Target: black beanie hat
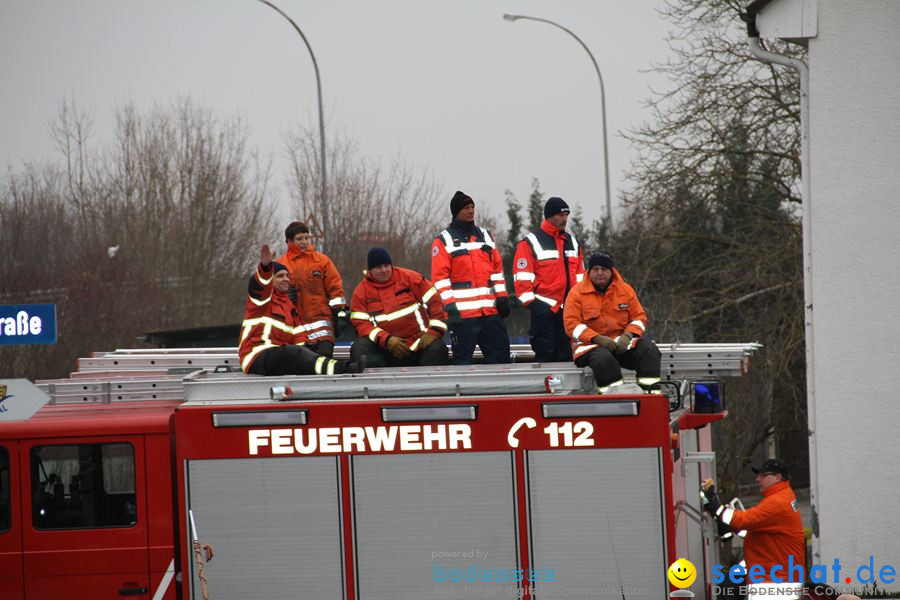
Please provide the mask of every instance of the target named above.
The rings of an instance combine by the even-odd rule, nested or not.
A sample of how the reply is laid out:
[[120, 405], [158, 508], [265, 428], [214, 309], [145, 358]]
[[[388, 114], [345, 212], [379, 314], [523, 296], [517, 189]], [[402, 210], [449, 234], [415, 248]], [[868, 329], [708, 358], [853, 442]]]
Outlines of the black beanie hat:
[[367, 268], [370, 270], [376, 267], [387, 264], [392, 264], [391, 258], [387, 250], [382, 247], [373, 247], [368, 251], [367, 260]]
[[453, 219], [455, 219], [458, 213], [465, 207], [470, 204], [474, 205], [474, 200], [466, 194], [460, 191], [456, 191], [450, 202], [450, 211]]
[[563, 213], [567, 214], [570, 213], [570, 209], [567, 203], [561, 197], [552, 197], [547, 200], [544, 209], [544, 215], [545, 219], [549, 218], [557, 214]]
[[274, 269], [273, 274], [277, 273], [281, 270], [288, 270], [286, 266], [276, 261], [271, 262], [273, 263]]
[[601, 266], [610, 269], [614, 268], [614, 263], [610, 254], [604, 251], [591, 255], [588, 264], [588, 271], [596, 266]]

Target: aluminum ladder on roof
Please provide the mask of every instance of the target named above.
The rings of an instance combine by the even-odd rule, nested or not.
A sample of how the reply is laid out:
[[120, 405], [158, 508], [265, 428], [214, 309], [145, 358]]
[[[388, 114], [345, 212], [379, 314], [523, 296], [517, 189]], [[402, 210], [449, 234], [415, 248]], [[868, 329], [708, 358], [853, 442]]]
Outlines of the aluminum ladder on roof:
[[[589, 369], [581, 369], [570, 363], [513, 363], [505, 365], [485, 365], [372, 369], [355, 376], [311, 376], [263, 377], [232, 373], [211, 373], [217, 366], [238, 364], [235, 348], [210, 348], [206, 349], [120, 349], [113, 352], [97, 353], [79, 360], [79, 370], [68, 379], [39, 381], [37, 385], [51, 396], [51, 404], [157, 400], [267, 400], [270, 387], [286, 386], [301, 390], [305, 400], [344, 398], [515, 395], [547, 393], [546, 378], [560, 378], [553, 386], [556, 393], [593, 393], [593, 379]], [[761, 345], [754, 343], [740, 344], [660, 344], [663, 376], [673, 379], [703, 380], [742, 375], [749, 367], [750, 357]], [[521, 359], [534, 356], [529, 346], [515, 345], [514, 350]], [[349, 351], [348, 347], [340, 347], [339, 356]]]

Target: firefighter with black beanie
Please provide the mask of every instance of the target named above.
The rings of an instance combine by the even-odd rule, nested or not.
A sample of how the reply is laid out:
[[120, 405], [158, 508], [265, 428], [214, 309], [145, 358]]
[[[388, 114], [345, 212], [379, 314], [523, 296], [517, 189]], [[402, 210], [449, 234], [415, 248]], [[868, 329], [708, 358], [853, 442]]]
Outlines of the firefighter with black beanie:
[[476, 344], [481, 348], [485, 363], [510, 363], [509, 337], [504, 320], [509, 314], [510, 308], [503, 272], [501, 256], [489, 231], [475, 225], [475, 204], [473, 198], [458, 190], [450, 200], [451, 224], [435, 237], [432, 247], [432, 280], [448, 315], [454, 364], [471, 364]]
[[614, 264], [612, 256], [605, 251], [590, 256], [587, 276], [571, 290], [566, 299], [563, 319], [567, 334], [572, 338], [574, 361], [578, 367], [591, 366], [599, 394], [614, 392], [614, 388], [624, 383], [621, 367], [635, 370], [639, 387], [651, 393], [659, 393], [661, 355], [656, 344], [642, 336], [646, 330], [647, 316], [633, 288], [624, 280]]
[[572, 351], [569, 338], [563, 324], [564, 302], [570, 290], [583, 280], [585, 271], [582, 252], [573, 235], [565, 230], [571, 208], [561, 197], [551, 197], [544, 205], [544, 219], [539, 228], [530, 233], [518, 243], [513, 264], [513, 276], [516, 294], [520, 302], [530, 310], [530, 342], [537, 362], [572, 361]]

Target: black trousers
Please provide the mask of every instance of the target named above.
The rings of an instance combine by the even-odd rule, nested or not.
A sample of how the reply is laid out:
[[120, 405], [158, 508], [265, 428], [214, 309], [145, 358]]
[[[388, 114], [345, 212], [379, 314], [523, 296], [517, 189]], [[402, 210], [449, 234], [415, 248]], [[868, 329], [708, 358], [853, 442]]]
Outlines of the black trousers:
[[[581, 367], [590, 366], [593, 372], [597, 387], [603, 387], [622, 379], [621, 367], [636, 371], [637, 378], [660, 378], [661, 353], [653, 342], [642, 337], [637, 340], [633, 349], [621, 354], [613, 353], [599, 346], [575, 359], [576, 366]], [[643, 385], [638, 381], [639, 385], [648, 390], [654, 390], [659, 388], [658, 383], [651, 385]]]
[[346, 372], [347, 361], [326, 358], [304, 346], [292, 345], [284, 345], [262, 351], [254, 360], [249, 369], [249, 373], [269, 376], [292, 375], [307, 375], [328, 373], [330, 369], [332, 373], [337, 374]]
[[350, 350], [350, 360], [358, 362], [361, 356], [365, 355], [367, 359], [367, 367], [431, 366], [445, 365], [449, 364], [449, 353], [446, 345], [443, 340], [438, 339], [425, 348], [416, 352], [411, 352], [409, 356], [403, 359], [396, 358], [387, 350], [379, 346], [366, 337], [358, 337], [353, 343]]
[[322, 341], [312, 344], [306, 344], [306, 346], [317, 354], [331, 358], [333, 355], [334, 346], [334, 342], [330, 341]]
[[563, 310], [553, 313], [547, 304], [539, 300], [535, 300], [529, 305], [530, 317], [530, 327], [529, 332], [531, 346], [535, 353], [535, 361], [540, 362], [567, 362], [572, 360], [572, 353], [570, 337], [566, 334], [563, 324]]
[[499, 364], [511, 362], [509, 337], [505, 322], [497, 315], [490, 315], [481, 317], [460, 319], [450, 324], [453, 356], [452, 363], [456, 365], [471, 365], [476, 343], [480, 348], [484, 357], [484, 362], [490, 364]]

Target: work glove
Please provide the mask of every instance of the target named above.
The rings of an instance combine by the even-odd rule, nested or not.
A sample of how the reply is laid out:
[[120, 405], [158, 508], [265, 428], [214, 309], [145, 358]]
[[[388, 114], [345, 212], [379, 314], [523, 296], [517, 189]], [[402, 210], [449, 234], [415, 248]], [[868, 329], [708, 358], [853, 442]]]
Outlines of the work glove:
[[434, 342], [439, 339], [438, 336], [426, 332], [421, 335], [420, 340], [420, 346], [423, 350], [429, 346]]
[[332, 313], [334, 325], [334, 331], [335, 337], [340, 336], [341, 332], [348, 328], [351, 325], [349, 317], [349, 311], [347, 306], [337, 306], [332, 309]]
[[629, 349], [629, 345], [635, 336], [632, 332], [625, 332], [618, 336], [615, 340], [617, 346], [616, 351], [618, 353], [625, 353]]
[[452, 323], [455, 322], [459, 322], [461, 318], [460, 313], [457, 307], [455, 302], [449, 304], [445, 307], [445, 311], [448, 316], [448, 321]]
[[496, 307], [499, 315], [502, 319], [506, 319], [510, 313], [510, 306], [508, 297], [505, 296], [497, 298], [496, 303]]
[[409, 346], [400, 337], [392, 336], [387, 339], [386, 346], [389, 352], [397, 359], [403, 359], [409, 356], [410, 352]]
[[707, 479], [702, 484], [700, 492], [700, 499], [704, 510], [713, 517], [716, 517], [722, 505], [719, 499], [714, 483], [712, 479]]
[[607, 336], [602, 335], [598, 335], [591, 338], [591, 343], [597, 345], [610, 351], [611, 352], [615, 352], [617, 349], [617, 345], [615, 341], [611, 338]]
[[717, 533], [720, 539], [724, 541], [730, 539], [734, 534], [732, 530], [725, 523], [720, 520], [717, 520]]

